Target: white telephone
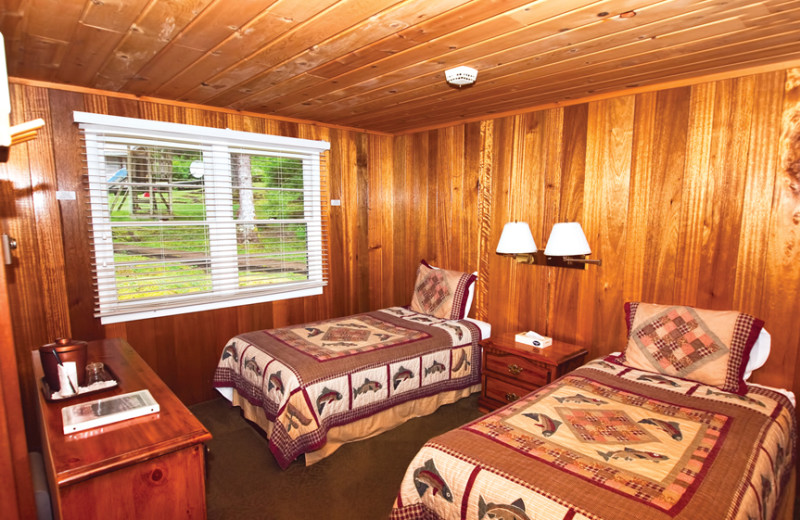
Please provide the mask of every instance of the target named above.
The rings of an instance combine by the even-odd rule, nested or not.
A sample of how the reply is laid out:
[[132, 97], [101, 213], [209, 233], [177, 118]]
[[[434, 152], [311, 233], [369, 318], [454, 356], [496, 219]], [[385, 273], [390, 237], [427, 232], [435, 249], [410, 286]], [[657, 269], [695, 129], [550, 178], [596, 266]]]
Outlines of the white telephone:
[[538, 348], [544, 348], [552, 345], [552, 338], [541, 335], [533, 331], [528, 331], [523, 333], [518, 333], [515, 338], [517, 342], [532, 346]]

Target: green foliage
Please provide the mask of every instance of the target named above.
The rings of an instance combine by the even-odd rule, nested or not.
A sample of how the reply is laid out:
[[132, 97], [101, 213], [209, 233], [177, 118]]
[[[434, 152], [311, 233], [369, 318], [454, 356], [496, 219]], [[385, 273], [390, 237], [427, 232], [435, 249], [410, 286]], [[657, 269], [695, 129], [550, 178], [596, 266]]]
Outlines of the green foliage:
[[[210, 245], [205, 203], [204, 178], [197, 179], [189, 172], [192, 162], [201, 160], [200, 152], [151, 148], [147, 160], [153, 169], [153, 184], [143, 183], [142, 169], [132, 181], [141, 183], [128, 191], [110, 189], [108, 195], [108, 205], [112, 223], [119, 300], [128, 300], [212, 291], [211, 275], [208, 268]], [[236, 220], [243, 203], [243, 190], [251, 190], [255, 224], [237, 226], [238, 253], [246, 256], [248, 265], [239, 269], [239, 287], [283, 283], [308, 279], [306, 254], [294, 252], [307, 249], [307, 226], [303, 222], [280, 222], [287, 219], [303, 220], [305, 216], [302, 161], [295, 159], [264, 156], [250, 156], [250, 180], [243, 183], [234, 170], [233, 202], [230, 214]], [[146, 225], [118, 225], [124, 223], [141, 223]], [[157, 185], [156, 181], [171, 185]]]

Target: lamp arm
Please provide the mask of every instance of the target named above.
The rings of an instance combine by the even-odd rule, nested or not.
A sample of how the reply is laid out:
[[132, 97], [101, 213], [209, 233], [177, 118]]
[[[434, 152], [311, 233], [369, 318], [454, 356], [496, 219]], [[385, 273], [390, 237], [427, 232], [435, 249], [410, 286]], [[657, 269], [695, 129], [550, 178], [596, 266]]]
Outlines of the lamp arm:
[[581, 263], [598, 265], [602, 265], [602, 260], [600, 259], [575, 258], [570, 257], [563, 257], [565, 263]]

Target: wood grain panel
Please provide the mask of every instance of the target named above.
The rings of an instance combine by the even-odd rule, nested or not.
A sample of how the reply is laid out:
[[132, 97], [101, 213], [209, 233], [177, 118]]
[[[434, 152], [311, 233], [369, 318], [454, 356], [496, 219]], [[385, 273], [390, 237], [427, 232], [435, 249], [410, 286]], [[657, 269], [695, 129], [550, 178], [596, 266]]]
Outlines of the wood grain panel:
[[[777, 255], [776, 242], [793, 251], [792, 207], [787, 201], [781, 239], [768, 217], [777, 218], [772, 188], [777, 154], [780, 113], [784, 111], [783, 72], [765, 74], [596, 102], [482, 122], [482, 138], [471, 158], [480, 173], [481, 188], [476, 195], [481, 226], [478, 256], [479, 276], [476, 314], [492, 323], [494, 332], [515, 331], [541, 322], [539, 316], [546, 316], [545, 333], [585, 346], [594, 357], [624, 347], [625, 329], [621, 305], [630, 300], [696, 305], [722, 309], [735, 308], [764, 318], [775, 327], [791, 323], [788, 312], [779, 311], [764, 282], [786, 279], [793, 288], [799, 275], [797, 265], [772, 266], [773, 274], [764, 273], [770, 257], [763, 252], [767, 246]], [[580, 271], [518, 265], [493, 253], [504, 223], [522, 218], [532, 221], [536, 240], [543, 247], [553, 221], [581, 220], [594, 252], [591, 256], [603, 259], [603, 264]], [[794, 377], [786, 367], [796, 367], [796, 339], [792, 333], [782, 348], [787, 348], [756, 375], [754, 380], [796, 389]], [[409, 148], [438, 146], [442, 154], [451, 154], [453, 135], [434, 130], [401, 138]], [[540, 302], [536, 296], [542, 286], [549, 296]], [[441, 177], [436, 188], [439, 192], [449, 186]], [[786, 193], [793, 193], [793, 181], [785, 181]], [[536, 179], [536, 169], [546, 172], [543, 182]]]
[[[7, 273], [9, 286], [16, 287], [17, 280], [29, 281], [22, 291], [11, 290], [9, 294], [17, 338], [17, 348], [31, 349], [47, 342], [47, 332], [48, 328], [45, 315], [40, 312], [40, 302], [44, 297], [40, 271], [43, 265], [39, 262], [36, 223], [36, 209], [34, 199], [35, 189], [43, 189], [34, 183], [32, 176], [30, 151], [32, 144], [28, 142], [10, 149], [8, 161], [5, 170], [6, 180], [11, 182], [11, 201], [5, 202], [11, 206], [4, 212], [8, 217], [6, 221], [6, 232], [17, 240], [19, 246], [13, 255], [13, 266]], [[19, 89], [12, 91], [12, 125], [24, 122], [27, 110], [23, 91]], [[30, 317], [20, 324], [17, 320], [19, 316]], [[30, 367], [25, 366], [25, 374], [30, 375]]]
[[706, 201], [709, 207], [703, 212], [713, 223], [713, 233], [709, 233], [704, 241], [704, 253], [701, 261], [697, 300], [697, 305], [706, 308], [730, 309], [733, 304], [733, 289], [735, 285], [735, 272], [742, 214], [742, 201], [747, 162], [748, 146], [750, 138], [750, 121], [753, 109], [752, 76], [719, 82], [715, 98], [711, 147], [708, 152], [710, 156]]
[[380, 136], [369, 136], [369, 169], [368, 173], [370, 190], [368, 203], [367, 226], [369, 263], [368, 268], [369, 304], [370, 308], [381, 308], [393, 305], [394, 292], [392, 286], [387, 283], [394, 266], [394, 244], [392, 239], [393, 229], [392, 222], [394, 213], [392, 205], [384, 202], [391, 199], [393, 191], [392, 161], [393, 155], [392, 139]]
[[[284, 117], [305, 117], [331, 125], [352, 124], [375, 131], [406, 132], [516, 114], [536, 106], [554, 107], [590, 96], [609, 95], [631, 89], [698, 84], [713, 75], [740, 76], [746, 66], [754, 73], [797, 66], [800, 54], [797, 42], [800, 6], [785, 0], [561, 0], [557, 1], [393, 0], [239, 0], [233, 10], [229, 0], [146, 1], [7, 0], [0, 11], [0, 28], [6, 37], [11, 76], [124, 92], [133, 96], [158, 96], [178, 102], [187, 101]], [[478, 81], [469, 88], [455, 90], [445, 82], [444, 71], [465, 64], [480, 70]], [[629, 11], [636, 16], [619, 17]]]
[[476, 283], [475, 306], [475, 317], [483, 321], [489, 321], [489, 290], [491, 279], [490, 263], [495, 257], [492, 247], [493, 241], [492, 231], [493, 219], [493, 171], [494, 121], [485, 121], [480, 123], [480, 149], [476, 158], [479, 162], [478, 167], [479, 182], [478, 199], [479, 236], [478, 247], [478, 279]]
[[800, 330], [797, 326], [797, 317], [800, 313], [800, 300], [797, 296], [800, 292], [800, 158], [797, 153], [800, 148], [800, 69], [788, 70], [785, 81], [783, 108], [780, 118], [781, 132], [778, 147], [775, 190], [772, 206], [771, 228], [767, 253], [767, 270], [765, 280], [764, 302], [761, 310], [773, 336], [773, 345], [780, 346], [773, 359], [772, 354], [762, 376], [768, 384], [789, 379], [794, 381], [793, 390], [797, 393], [800, 389], [800, 358], [798, 354], [800, 347]]
[[[645, 226], [630, 226], [626, 249], [625, 300], [673, 303], [674, 284], [668, 283], [668, 279], [674, 279], [676, 270], [678, 234], [681, 217], [681, 200], [688, 121], [689, 88], [684, 88], [640, 95], [636, 100], [635, 128], [629, 215], [632, 222], [646, 222]], [[666, 126], [660, 124], [662, 114], [670, 114], [673, 123]]]
[[[501, 111], [507, 104], [508, 91], [513, 88], [516, 96], [530, 106], [578, 99], [600, 92], [618, 91], [623, 69], [626, 86], [639, 86], [647, 76], [657, 72], [661, 78], [670, 80], [686, 76], [688, 64], [703, 63], [705, 72], [731, 69], [731, 59], [735, 57], [738, 66], [761, 63], [766, 56], [781, 49], [786, 50], [792, 45], [797, 29], [796, 21], [777, 32], [774, 24], [766, 23], [756, 28], [745, 28], [737, 18], [728, 18], [679, 31], [667, 31], [656, 38], [641, 38], [631, 35], [609, 50], [607, 39], [594, 39], [573, 47], [565, 59], [562, 45], [546, 46], [540, 50], [530, 50], [526, 56], [536, 55], [535, 62], [525, 58], [503, 62], [501, 67], [494, 67], [492, 58], [479, 58], [470, 62], [482, 70], [489, 69], [490, 81], [480, 82], [457, 102], [441, 103], [442, 95], [437, 84], [437, 71], [432, 70], [409, 81], [414, 87], [392, 95], [390, 99], [381, 100], [381, 123], [376, 115], [377, 101], [366, 102], [356, 97], [350, 102], [358, 101], [358, 107], [339, 113], [341, 106], [329, 107], [339, 122], [365, 128], [389, 122], [394, 128], [412, 128], [424, 125], [428, 116], [445, 121], [463, 119], [463, 104], [479, 104], [483, 114]], [[729, 44], [731, 34], [748, 34], [759, 46]], [[519, 78], [536, 72], [539, 81], [520, 86]], [[541, 78], [549, 78], [547, 94], [541, 90]], [[631, 31], [639, 35], [642, 29], [637, 27]], [[575, 73], [580, 74], [581, 81], [575, 81]], [[748, 2], [739, 2], [739, 8]]]
[[[370, 218], [366, 204], [370, 193], [371, 145], [367, 134], [212, 110], [117, 97], [113, 95], [81, 94], [37, 87], [15, 86], [13, 92], [15, 117], [44, 116], [49, 128], [37, 140], [14, 148], [3, 175], [13, 183], [9, 192], [15, 201], [4, 203], [3, 213], [8, 216], [10, 228], [23, 245], [17, 253], [18, 262], [10, 272], [10, 294], [14, 301], [14, 323], [20, 360], [30, 359], [28, 351], [53, 340], [56, 333], [88, 340], [114, 336], [128, 339], [144, 358], [185, 403], [193, 403], [214, 397], [211, 379], [217, 360], [228, 338], [240, 332], [309, 321], [371, 310], [367, 229]], [[232, 128], [331, 141], [332, 148], [328, 155], [331, 193], [344, 200], [345, 215], [333, 213], [327, 220], [331, 250], [346, 253], [331, 255], [330, 283], [322, 296], [103, 326], [93, 316], [93, 295], [90, 252], [86, 247], [88, 218], [83, 183], [82, 145], [77, 127], [72, 120], [73, 109], [222, 128]], [[34, 392], [29, 363], [19, 362], [24, 409], [33, 410]], [[55, 201], [55, 189], [75, 192], [77, 201]], [[406, 304], [408, 291], [403, 290], [404, 297], [398, 302], [394, 290], [386, 299], [395, 304]], [[392, 138], [381, 137], [382, 147], [391, 151]], [[392, 170], [391, 152], [382, 167]], [[384, 226], [391, 231], [393, 221], [386, 221]], [[374, 176], [383, 176], [379, 167]], [[392, 272], [383, 275], [390, 280]]]
[[[586, 175], [586, 154], [588, 123], [588, 104], [580, 104], [563, 109], [559, 151], [560, 155], [553, 157], [549, 167], [559, 173], [558, 177], [549, 182], [556, 189], [550, 195], [552, 202], [548, 202], [548, 206], [553, 206], [557, 212], [557, 221], [583, 221], [585, 173]], [[565, 341], [576, 344], [579, 336], [579, 328], [575, 326], [575, 309], [578, 302], [582, 272], [566, 269], [551, 269], [547, 309], [547, 328], [541, 333], [551, 336], [556, 336]], [[552, 222], [548, 222], [547, 233], [552, 229]]]
[[414, 282], [414, 272], [416, 265], [410, 269], [407, 267], [409, 255], [408, 248], [408, 236], [414, 232], [408, 230], [405, 214], [409, 210], [411, 194], [407, 180], [409, 160], [408, 155], [408, 149], [412, 136], [405, 136], [394, 139], [392, 178], [393, 191], [390, 199], [393, 212], [393, 231], [392, 238], [395, 245], [393, 259], [394, 270], [391, 281], [394, 293], [399, 294], [403, 292], [408, 293]]
[[[3, 505], [3, 515], [12, 520], [31, 518], [36, 514], [28, 451], [19, 381], [18, 362], [15, 349], [11, 313], [7, 289], [5, 261], [5, 252], [0, 249], [0, 292], [0, 376], [4, 384], [0, 386], [0, 464], [0, 476], [5, 484], [0, 491], [0, 501]], [[0, 192], [1, 207], [5, 207], [7, 191], [3, 188]], [[0, 232], [5, 232], [3, 216], [0, 212]], [[3, 185], [7, 184], [8, 180], [0, 180]], [[31, 449], [35, 449], [36, 445], [31, 445]]]
[[[60, 204], [62, 231], [62, 246], [64, 250], [66, 278], [66, 298], [68, 303], [71, 329], [74, 338], [103, 338], [103, 330], [98, 320], [94, 319], [94, 299], [90, 282], [92, 278], [91, 265], [92, 261], [89, 249], [85, 247], [88, 233], [86, 226], [89, 221], [86, 193], [82, 181], [83, 168], [82, 151], [83, 147], [79, 134], [75, 129], [72, 114], [74, 110], [88, 110], [87, 105], [91, 106], [93, 101], [98, 102], [97, 96], [85, 97], [79, 94], [53, 90], [49, 91], [50, 110], [50, 118], [48, 122], [53, 128], [53, 146], [55, 165], [58, 172], [58, 190], [75, 192], [76, 201], [65, 201]], [[110, 102], [96, 103], [106, 107], [114, 104]]]
[[[189, 403], [213, 397], [209, 379], [226, 339], [241, 331], [280, 326], [407, 303], [421, 257], [446, 267], [480, 272], [473, 315], [489, 321], [497, 334], [529, 328], [587, 347], [591, 357], [619, 349], [624, 338], [623, 303], [628, 299], [742, 309], [766, 320], [773, 335], [773, 355], [755, 380], [797, 389], [799, 338], [794, 326], [800, 269], [796, 256], [798, 178], [782, 166], [791, 153], [798, 102], [796, 74], [782, 71], [631, 96], [613, 98], [394, 137], [370, 135], [349, 130], [115, 96], [16, 86], [12, 91], [16, 108], [23, 112], [29, 104], [47, 110], [51, 131], [40, 144], [52, 146], [52, 162], [36, 157], [62, 190], [77, 190], [78, 202], [60, 205], [62, 239], [50, 237], [63, 252], [66, 293], [59, 302], [68, 308], [71, 332], [82, 340], [117, 335], [127, 338], [179, 396]], [[343, 202], [330, 210], [330, 283], [321, 297], [271, 303], [101, 327], [92, 316], [81, 176], [80, 140], [70, 114], [75, 109], [329, 140], [329, 196]], [[574, 270], [518, 264], [494, 253], [504, 223], [516, 219], [529, 221], [538, 245], [543, 249], [554, 221], [581, 221], [595, 256], [603, 265]], [[42, 283], [36, 258], [11, 285], [12, 297], [20, 301], [19, 352], [36, 347], [48, 329], [37, 309], [42, 300]], [[6, 167], [20, 181], [10, 223], [21, 232], [36, 236], [29, 149], [20, 149]]]
[[[67, 303], [62, 296], [66, 293], [65, 266], [63, 249], [58, 246], [61, 236], [61, 221], [58, 202], [56, 198], [57, 176], [51, 143], [52, 139], [52, 128], [46, 124], [39, 132], [39, 138], [29, 141], [28, 146], [33, 205], [36, 217], [36, 234], [34, 238], [38, 257], [41, 267], [40, 274], [42, 285], [41, 311], [47, 324], [46, 338], [70, 337], [71, 333]], [[26, 89], [26, 104], [25, 119], [49, 118], [50, 114], [46, 89], [36, 88]]]
[[107, 60], [108, 56], [124, 37], [128, 29], [135, 20], [148, 0], [134, 0], [117, 3], [101, 2], [87, 4], [75, 29], [74, 39], [81, 42], [91, 42], [91, 45], [75, 45], [67, 47], [61, 68], [54, 72], [57, 80], [77, 84], [90, 83]]
[[[509, 143], [513, 143], [513, 118], [505, 118], [494, 121], [492, 135], [492, 147], [491, 165], [492, 177], [491, 220], [488, 241], [483, 245], [490, 250], [488, 270], [491, 283], [488, 288], [487, 309], [487, 320], [501, 330], [517, 330], [516, 319], [518, 312], [516, 308], [521, 302], [510, 293], [517, 285], [512, 283], [516, 278], [517, 264], [493, 254], [502, 232], [503, 226], [510, 220], [519, 220], [519, 215], [515, 213], [509, 202], [511, 178], [510, 151]], [[513, 306], [513, 314], [507, 309], [509, 305]]]
[[590, 104], [589, 109], [587, 139], [586, 182], [584, 194], [584, 219], [582, 224], [593, 251], [592, 257], [603, 259], [602, 269], [588, 269], [583, 273], [583, 289], [579, 296], [577, 313], [580, 331], [589, 332], [589, 321], [593, 320], [591, 333], [593, 352], [602, 352], [619, 347], [625, 335], [625, 326], [622, 318], [620, 301], [623, 295], [624, 263], [628, 209], [635, 97], [627, 96]]
[[681, 196], [683, 211], [679, 236], [678, 263], [676, 277], [675, 301], [687, 305], [697, 305], [697, 298], [702, 258], [705, 253], [706, 231], [708, 223], [712, 222], [711, 216], [704, 213], [710, 209], [707, 199], [707, 187], [709, 183], [710, 167], [710, 151], [713, 127], [713, 106], [717, 84], [704, 84], [692, 88], [687, 143], [685, 179]]
[[[776, 183], [775, 173], [779, 159], [778, 150], [783, 96], [784, 72], [773, 72], [754, 77], [753, 97], [758, 100], [754, 107], [749, 134], [747, 170], [744, 174], [745, 189], [742, 199], [742, 214], [741, 235], [743, 239], [739, 242], [736, 271], [737, 275], [733, 292], [733, 298], [737, 308], [754, 315], [759, 313], [765, 291], [764, 283], [767, 257], [764, 253], [768, 248], [770, 232], [771, 206], [764, 203], [772, 199]], [[768, 330], [773, 328], [768, 324]]]
[[[18, 247], [12, 254], [12, 265], [5, 267], [8, 286], [8, 293], [17, 359], [19, 390], [23, 400], [22, 412], [25, 420], [28, 443], [32, 446], [38, 446], [36, 438], [35, 406], [27, 399], [36, 392], [29, 350], [52, 341], [50, 337], [51, 327], [47, 321], [47, 313], [42, 310], [43, 304], [58, 296], [44, 294], [47, 267], [39, 256], [40, 248], [58, 247], [54, 244], [39, 244], [37, 228], [37, 208], [42, 214], [58, 210], [52, 206], [48, 208], [37, 207], [37, 202], [41, 204], [43, 196], [37, 191], [54, 191], [52, 186], [44, 186], [39, 182], [41, 171], [31, 169], [40, 159], [31, 157], [31, 151], [41, 144], [30, 141], [9, 149], [9, 160], [0, 170], [3, 182], [3, 232], [16, 239]], [[28, 120], [27, 100], [24, 89], [12, 89], [12, 124], [18, 124]]]
[[125, 31], [125, 35], [98, 71], [96, 82], [101, 89], [118, 90], [130, 80], [136, 77], [137, 72], [166, 46], [193, 20], [197, 13], [201, 13], [212, 0], [189, 0], [175, 4], [156, 2], [148, 2], [137, 16], [132, 26], [137, 29]]

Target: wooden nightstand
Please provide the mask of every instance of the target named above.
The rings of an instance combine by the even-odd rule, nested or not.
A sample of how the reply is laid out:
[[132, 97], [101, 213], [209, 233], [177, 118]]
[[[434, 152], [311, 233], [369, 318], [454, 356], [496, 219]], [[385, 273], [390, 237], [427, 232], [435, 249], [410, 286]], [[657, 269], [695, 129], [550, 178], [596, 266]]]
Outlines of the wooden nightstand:
[[536, 389], [549, 383], [580, 366], [584, 363], [587, 351], [579, 346], [555, 340], [551, 346], [543, 349], [531, 347], [523, 350], [525, 346], [514, 343], [514, 333], [508, 333], [495, 338], [491, 338], [482, 342], [482, 388], [479, 400], [479, 409], [485, 412], [490, 411], [514, 401]]

